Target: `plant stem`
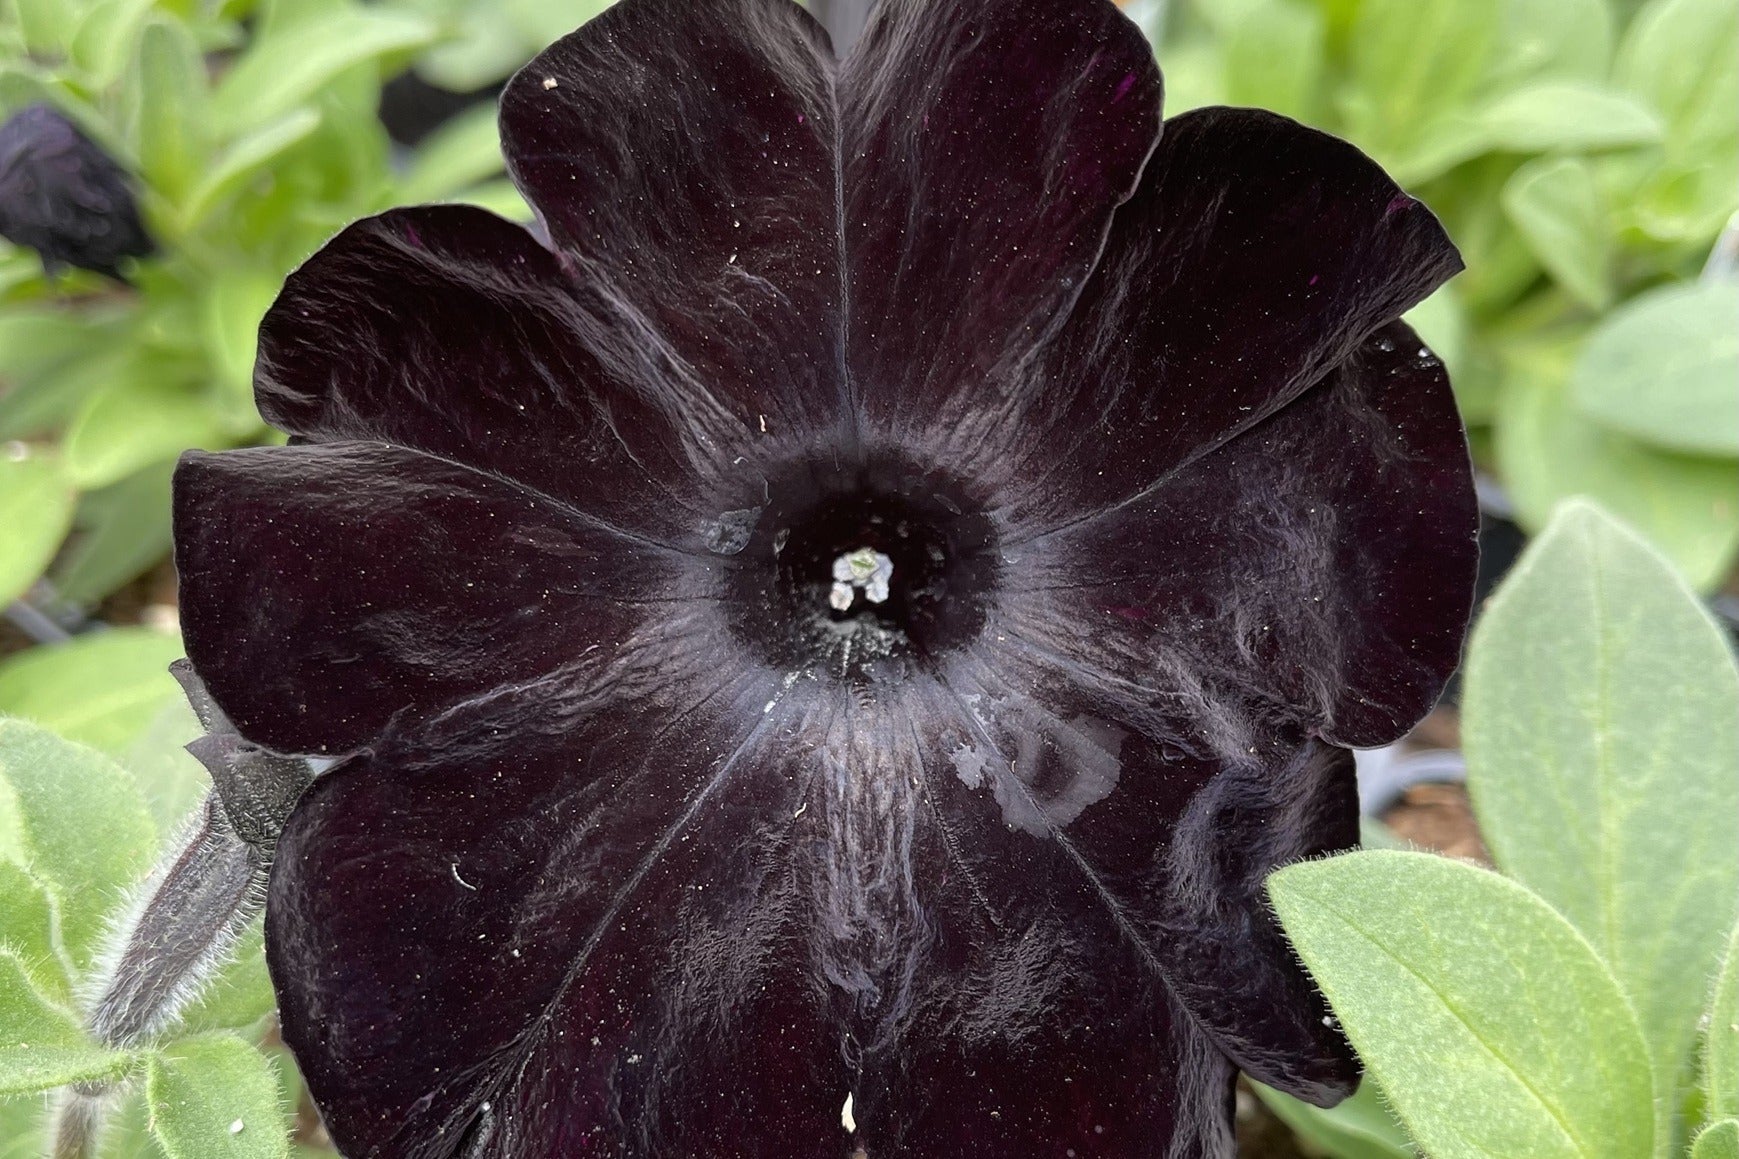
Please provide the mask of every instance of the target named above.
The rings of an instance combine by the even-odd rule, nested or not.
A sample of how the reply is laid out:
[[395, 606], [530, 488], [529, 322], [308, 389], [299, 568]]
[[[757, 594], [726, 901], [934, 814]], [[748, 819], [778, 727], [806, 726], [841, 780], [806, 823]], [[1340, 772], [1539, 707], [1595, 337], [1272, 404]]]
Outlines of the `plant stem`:
[[261, 907], [266, 866], [258, 851], [234, 835], [224, 820], [216, 794], [210, 793], [195, 815], [196, 821], [160, 865], [132, 922], [123, 931], [87, 1021], [97, 1040], [114, 1047], [131, 1047], [167, 1023], [223, 959], [241, 930]]
[[52, 1159], [89, 1159], [96, 1154], [95, 1144], [106, 1107], [107, 1089], [81, 1084], [66, 1090], [55, 1114], [51, 1144], [49, 1153]]
[[[133, 915], [121, 926], [98, 972], [99, 983], [85, 1023], [93, 1038], [109, 1047], [132, 1048], [167, 1026], [224, 960], [240, 932], [262, 907], [268, 855], [235, 835], [216, 793], [211, 792], [147, 883]], [[54, 1115], [51, 1152], [53, 1159], [90, 1159], [117, 1083], [87, 1083], [68, 1088]]]

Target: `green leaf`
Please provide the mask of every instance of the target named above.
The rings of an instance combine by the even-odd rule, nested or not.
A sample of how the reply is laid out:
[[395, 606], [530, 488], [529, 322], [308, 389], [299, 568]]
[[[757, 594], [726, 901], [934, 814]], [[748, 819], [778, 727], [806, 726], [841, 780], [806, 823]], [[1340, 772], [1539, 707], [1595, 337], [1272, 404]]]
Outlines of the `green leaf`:
[[0, 1098], [0, 1159], [40, 1159], [46, 1152], [45, 1135], [45, 1123], [51, 1103], [48, 1096], [38, 1093]]
[[1622, 433], [1665, 448], [1688, 453], [1739, 457], [1739, 285], [1720, 280], [1658, 287], [1624, 303], [1597, 327], [1572, 373], [1572, 398], [1583, 414]]
[[1689, 1159], [1739, 1159], [1739, 1120], [1729, 1119], [1712, 1124], [1697, 1135]]
[[1290, 866], [1269, 878], [1269, 894], [1291, 941], [1321, 987], [1357, 1051], [1420, 1147], [1437, 1159], [1514, 1155], [1534, 1158], [1643, 1159], [1651, 1154], [1655, 1115], [1647, 1055], [1636, 1022], [1616, 983], [1584, 939], [1544, 901], [1514, 882], [1468, 864], [1424, 853], [1365, 851]]
[[1225, 75], [1229, 103], [1267, 108], [1293, 117], [1307, 117], [1312, 109], [1324, 63], [1324, 20], [1316, 8], [1290, 0], [1266, 0], [1246, 7], [1231, 24], [1224, 45]]
[[1499, 0], [1367, 0], [1359, 6], [1350, 42], [1353, 87], [1345, 103], [1350, 137], [1383, 158], [1406, 152], [1419, 135], [1421, 128], [1447, 111], [1463, 106], [1477, 90], [1491, 54], [1502, 8]]
[[1479, 105], [1452, 107], [1404, 136], [1400, 144], [1378, 152], [1398, 181], [1411, 185], [1430, 180], [1467, 161], [1493, 151], [1528, 153], [1547, 150], [1606, 150], [1651, 143], [1661, 138], [1661, 122], [1644, 104], [1617, 90], [1583, 81], [1542, 80], [1497, 96]]
[[77, 496], [57, 457], [17, 442], [0, 445], [0, 526], [6, 529], [0, 540], [0, 606], [22, 595], [47, 567], [71, 524]]
[[22, 719], [0, 719], [0, 778], [9, 792], [0, 799], [0, 809], [13, 811], [26, 859], [24, 867], [50, 890], [58, 907], [61, 943], [76, 966], [82, 969], [90, 960], [109, 913], [122, 896], [150, 867], [157, 835], [138, 788], [129, 774], [97, 751], [70, 742]]
[[1226, 103], [1223, 54], [1220, 42], [1212, 36], [1198, 34], [1177, 37], [1166, 45], [1165, 84], [1165, 114], [1173, 116], [1192, 109]]
[[234, 410], [233, 425], [244, 431], [260, 424], [253, 398], [253, 373], [260, 322], [282, 286], [283, 278], [276, 270], [248, 267], [223, 268], [213, 276], [205, 294], [202, 331], [208, 356], [216, 376]]
[[1739, 924], [1728, 935], [1720, 967], [1709, 1003], [1703, 1062], [1703, 1093], [1706, 1113], [1710, 1119], [1739, 1116]]
[[179, 219], [182, 233], [192, 232], [212, 209], [259, 175], [288, 150], [305, 140], [320, 125], [321, 115], [313, 109], [300, 107], [238, 138], [222, 153], [186, 200]]
[[120, 756], [120, 763], [134, 774], [160, 832], [172, 832], [211, 789], [210, 775], [183, 747], [203, 734], [203, 729], [184, 697], [176, 697], [164, 703], [137, 738]]
[[52, 59], [62, 56], [73, 33], [79, 13], [78, 7], [64, 0], [12, 0], [12, 7], [25, 43], [32, 55]]
[[0, 661], [0, 712], [33, 720], [66, 738], [115, 755], [130, 745], [166, 702], [182, 695], [167, 667], [184, 653], [178, 636], [144, 628], [117, 628], [80, 635], [65, 643], [34, 648]]
[[458, 116], [435, 132], [419, 147], [416, 156], [399, 189], [398, 196], [405, 203], [429, 202], [450, 197], [454, 193], [494, 176], [504, 169], [495, 106], [485, 103]]
[[1607, 77], [1612, 52], [1614, 32], [1611, 5], [1605, 0], [1504, 0], [1499, 32], [1483, 83], [1487, 91], [1504, 92], [1532, 80], [1551, 78], [1601, 81]]
[[1578, 157], [1535, 158], [1518, 169], [1503, 189], [1503, 206], [1540, 263], [1569, 294], [1591, 310], [1604, 310], [1612, 297], [1609, 215], [1591, 165]]
[[1553, 346], [1515, 351], [1498, 404], [1495, 447], [1497, 463], [1521, 522], [1530, 532], [1543, 528], [1559, 501], [1584, 494], [1642, 532], [1665, 553], [1699, 591], [1716, 586], [1726, 574], [1739, 547], [1739, 464], [1662, 452], [1586, 420], [1571, 404], [1566, 380], [1575, 346]]
[[1445, 365], [1453, 378], [1463, 370], [1467, 337], [1467, 314], [1451, 286], [1444, 285], [1407, 313], [1403, 318]]
[[0, 860], [0, 896], [6, 900], [0, 907], [0, 948], [13, 953], [35, 988], [61, 1002], [68, 1000], [71, 994], [67, 963], [61, 957], [55, 935], [57, 917], [48, 889], [12, 859]]
[[93, 606], [168, 556], [171, 547], [170, 502], [173, 463], [168, 461], [150, 466], [111, 486], [82, 496], [75, 520], [75, 534], [50, 573], [60, 597], [75, 604]]
[[184, 1041], [148, 1060], [147, 1097], [150, 1106], [152, 1132], [171, 1159], [280, 1159], [288, 1154], [281, 1088], [269, 1063], [257, 1049], [232, 1034]]
[[500, 13], [519, 33], [527, 45], [540, 48], [569, 33], [610, 6], [610, 0], [500, 0]]
[[1739, 674], [1720, 629], [1666, 560], [1639, 537], [1587, 502], [1571, 502], [1560, 510], [1487, 605], [1470, 645], [1462, 720], [1470, 790], [1482, 834], [1498, 865], [1551, 903], [1589, 939], [1634, 1001], [1664, 1094], [1687, 1065], [1709, 975], [1739, 898]]
[[1251, 1084], [1261, 1101], [1300, 1138], [1336, 1159], [1412, 1159], [1417, 1155], [1404, 1130], [1384, 1105], [1378, 1084], [1367, 1075], [1354, 1095], [1332, 1108], [1323, 1109], [1257, 1083]]
[[211, 402], [191, 387], [171, 381], [142, 379], [118, 383], [92, 396], [81, 409], [66, 434], [64, 449], [67, 472], [76, 485], [87, 490], [109, 486], [152, 464], [174, 459], [188, 448], [215, 449], [228, 445], [230, 437]]
[[85, 73], [93, 90], [101, 91], [120, 78], [127, 64], [130, 47], [137, 42], [140, 24], [153, 7], [155, 0], [100, 0], [89, 8], [73, 36], [70, 52], [71, 58]]
[[186, 27], [172, 18], [159, 16], [147, 23], [140, 38], [138, 55], [128, 81], [131, 111], [129, 138], [145, 178], [172, 203], [179, 203], [198, 176], [209, 148], [210, 112], [204, 60]]
[[13, 1095], [58, 1087], [74, 1082], [106, 1079], [123, 1073], [133, 1061], [129, 1055], [104, 1049], [90, 1042], [73, 1014], [37, 993], [19, 959], [9, 951], [0, 950], [0, 1095]]
[[1587, 82], [1551, 80], [1527, 85], [1486, 104], [1474, 115], [1484, 134], [1487, 147], [1523, 152], [1551, 149], [1598, 150], [1645, 144], [1660, 140], [1662, 123], [1646, 105], [1618, 90]]
[[1615, 81], [1655, 109], [1666, 120], [1668, 152], [1685, 158], [1708, 153], [1739, 137], [1739, 120], [1732, 111], [1739, 106], [1739, 7], [1727, 0], [1653, 0], [1636, 15], [1620, 47], [1614, 69]]
[[218, 86], [215, 104], [219, 132], [223, 137], [251, 129], [287, 113], [316, 95], [322, 86], [351, 67], [392, 53], [422, 47], [433, 40], [437, 31], [431, 22], [415, 14], [383, 8], [348, 8], [320, 18], [299, 20], [261, 36]]
[[32, 304], [27, 306], [12, 306], [0, 314], [0, 379], [5, 379], [9, 389], [44, 375], [87, 352], [94, 336], [112, 326], [117, 316], [112, 311], [75, 309], [65, 307]]
[[[92, 393], [136, 373], [132, 364], [139, 350], [129, 336], [116, 335], [112, 328], [74, 322], [68, 326], [68, 337], [77, 343], [72, 355], [54, 364], [10, 379], [4, 394], [0, 394], [0, 439], [26, 438], [57, 433]], [[9, 319], [0, 315], [0, 343], [6, 342]]]
[[475, 205], [512, 221], [527, 222], [532, 220], [533, 215], [516, 186], [510, 181], [504, 179], [476, 186], [455, 196], [453, 200], [460, 203]]

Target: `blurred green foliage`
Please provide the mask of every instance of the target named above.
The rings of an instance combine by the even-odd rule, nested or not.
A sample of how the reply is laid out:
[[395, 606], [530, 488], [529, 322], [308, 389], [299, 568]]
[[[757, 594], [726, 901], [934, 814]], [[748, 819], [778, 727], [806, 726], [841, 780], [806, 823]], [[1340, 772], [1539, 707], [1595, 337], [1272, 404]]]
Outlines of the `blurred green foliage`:
[[78, 271], [51, 284], [32, 253], [0, 246], [0, 513], [0, 603], [15, 598], [45, 571], [61, 599], [90, 606], [165, 556], [169, 543], [168, 481], [174, 458], [187, 447], [220, 448], [268, 440], [251, 400], [251, 373], [257, 324], [286, 274], [338, 229], [356, 218], [406, 201], [477, 199], [509, 213], [527, 212], [504, 181], [491, 110], [459, 117], [411, 156], [398, 155], [376, 115], [383, 80], [452, 43], [450, 25], [407, 4], [389, 7], [338, 0], [291, 0], [257, 5], [246, 0], [6, 0], [0, 7], [0, 118], [38, 101], [56, 105], [137, 177], [142, 209], [160, 253], [136, 266], [131, 290]]

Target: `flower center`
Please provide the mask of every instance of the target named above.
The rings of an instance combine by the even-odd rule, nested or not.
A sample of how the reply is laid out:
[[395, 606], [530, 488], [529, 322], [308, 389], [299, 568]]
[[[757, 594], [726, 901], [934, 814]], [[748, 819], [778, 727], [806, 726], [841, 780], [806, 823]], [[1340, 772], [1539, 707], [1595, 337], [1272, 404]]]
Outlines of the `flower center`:
[[886, 555], [871, 548], [864, 547], [840, 556], [834, 560], [832, 569], [833, 583], [829, 596], [829, 605], [836, 611], [845, 612], [850, 610], [859, 588], [868, 602], [878, 604], [888, 600], [893, 568], [891, 559]]
[[993, 522], [968, 501], [956, 483], [935, 474], [888, 464], [843, 468], [830, 463], [803, 465], [768, 483], [766, 504], [743, 551], [734, 558], [727, 601], [736, 633], [776, 666], [859, 681], [893, 677], [908, 663], [927, 663], [972, 639], [982, 627], [998, 571]]

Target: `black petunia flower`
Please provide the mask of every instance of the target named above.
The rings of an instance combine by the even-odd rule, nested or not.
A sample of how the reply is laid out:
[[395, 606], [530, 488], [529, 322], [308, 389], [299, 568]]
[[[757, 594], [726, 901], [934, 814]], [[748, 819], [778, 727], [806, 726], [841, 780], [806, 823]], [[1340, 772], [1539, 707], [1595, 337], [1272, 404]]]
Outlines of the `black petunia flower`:
[[1473, 584], [1475, 510], [1465, 443], [1442, 367], [1395, 318], [1460, 266], [1434, 218], [1349, 145], [1263, 112], [1210, 108], [1160, 125], [1160, 80], [1142, 36], [1105, 0], [887, 0], [848, 59], [788, 0], [626, 0], [526, 66], [501, 101], [504, 151], [551, 241], [464, 206], [398, 210], [351, 226], [293, 276], [261, 329], [257, 400], [296, 445], [187, 456], [177, 478], [176, 527], [188, 653], [218, 703], [251, 743], [343, 759], [302, 798], [278, 846], [267, 916], [283, 1026], [334, 1137], [350, 1156], [1111, 1157], [1227, 1154], [1233, 1068], [1323, 1104], [1354, 1087], [1357, 1064], [1264, 908], [1261, 880], [1276, 865], [1357, 842], [1351, 747], [1392, 741], [1429, 708], [1457, 659]]
[[70, 265], [125, 280], [119, 267], [124, 258], [149, 256], [155, 248], [141, 221], [130, 178], [124, 170], [68, 118], [50, 106], [38, 104], [22, 109], [0, 125], [0, 237], [36, 250], [50, 276]]

